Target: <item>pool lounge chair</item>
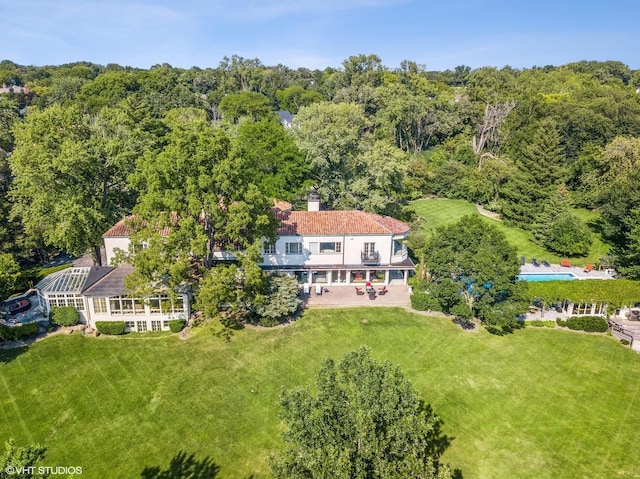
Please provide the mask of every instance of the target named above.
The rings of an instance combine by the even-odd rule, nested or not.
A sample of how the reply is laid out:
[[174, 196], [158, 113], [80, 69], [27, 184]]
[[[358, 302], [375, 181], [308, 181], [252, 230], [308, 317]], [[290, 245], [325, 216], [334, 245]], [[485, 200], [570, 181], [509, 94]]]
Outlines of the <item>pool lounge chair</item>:
[[539, 267], [540, 265], [537, 261], [537, 259], [536, 258], [532, 258], [532, 265], [536, 267]]
[[560, 266], [565, 267], [571, 267], [571, 262], [568, 260], [564, 259], [560, 261]]
[[363, 295], [365, 294], [363, 290], [361, 289], [363, 288], [355, 287], [354, 286], [357, 295]]
[[542, 265], [546, 267], [550, 267], [550, 263], [548, 261], [544, 260], [541, 263]]
[[584, 270], [585, 273], [588, 273], [592, 271], [593, 267], [593, 265], [589, 264], [587, 264]]

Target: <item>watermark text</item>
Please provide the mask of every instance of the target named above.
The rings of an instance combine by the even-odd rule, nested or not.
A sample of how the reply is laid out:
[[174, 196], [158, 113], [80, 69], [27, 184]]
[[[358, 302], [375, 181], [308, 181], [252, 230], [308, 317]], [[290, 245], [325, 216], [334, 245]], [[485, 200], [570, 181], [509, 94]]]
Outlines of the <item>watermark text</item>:
[[80, 475], [84, 472], [81, 466], [29, 466], [17, 467], [8, 465], [5, 469], [5, 473], [10, 476], [33, 475]]

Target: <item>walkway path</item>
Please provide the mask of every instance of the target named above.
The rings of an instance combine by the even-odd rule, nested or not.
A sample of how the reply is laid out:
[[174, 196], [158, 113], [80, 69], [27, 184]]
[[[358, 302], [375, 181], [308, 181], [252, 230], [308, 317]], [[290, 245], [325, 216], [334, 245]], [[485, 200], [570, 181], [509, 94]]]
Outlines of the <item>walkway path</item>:
[[476, 203], [475, 205], [477, 210], [480, 215], [499, 221], [503, 221], [502, 220], [499, 214], [488, 210], [486, 209], [481, 205]]

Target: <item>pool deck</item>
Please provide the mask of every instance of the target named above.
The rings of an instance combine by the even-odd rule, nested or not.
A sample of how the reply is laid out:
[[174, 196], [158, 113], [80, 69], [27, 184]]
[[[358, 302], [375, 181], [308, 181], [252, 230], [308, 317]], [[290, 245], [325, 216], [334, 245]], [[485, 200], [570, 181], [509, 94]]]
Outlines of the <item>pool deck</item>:
[[538, 273], [539, 274], [545, 274], [562, 273], [567, 274], [569, 273], [573, 275], [578, 279], [582, 280], [587, 279], [615, 279], [611, 273], [604, 270], [601, 271], [597, 270], [591, 270], [590, 272], [586, 272], [584, 268], [580, 267], [564, 267], [552, 264], [549, 266], [544, 266], [541, 264], [537, 267], [529, 263], [528, 263], [521, 266], [520, 271], [521, 273], [532, 274]]

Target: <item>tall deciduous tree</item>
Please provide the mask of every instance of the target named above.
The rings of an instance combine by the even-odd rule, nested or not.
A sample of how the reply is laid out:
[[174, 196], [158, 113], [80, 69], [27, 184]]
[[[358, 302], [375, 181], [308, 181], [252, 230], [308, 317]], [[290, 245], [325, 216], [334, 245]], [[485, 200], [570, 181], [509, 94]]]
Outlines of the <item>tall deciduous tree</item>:
[[[435, 291], [444, 286], [449, 290], [449, 281], [456, 283], [458, 287], [459, 300], [465, 302], [477, 317], [481, 318], [490, 326], [507, 331], [517, 326], [516, 314], [522, 313], [527, 304], [522, 302], [522, 282], [518, 283], [519, 264], [515, 248], [508, 243], [503, 233], [485, 222], [478, 216], [465, 216], [459, 222], [439, 228], [426, 246], [425, 263], [432, 279], [429, 288]], [[507, 303], [515, 306], [511, 315], [494, 315], [495, 310], [504, 310]]]
[[355, 160], [355, 169], [352, 180], [347, 184], [347, 190], [337, 202], [336, 206], [348, 209], [359, 208], [368, 212], [384, 214], [396, 217], [401, 214], [401, 203], [403, 192], [403, 180], [406, 173], [408, 161], [408, 155], [394, 146], [385, 141], [376, 141], [365, 146], [366, 150], [361, 153]]
[[320, 102], [324, 100], [323, 96], [318, 91], [308, 90], [299, 85], [295, 84], [275, 93], [281, 108], [289, 111], [295, 115], [301, 107], [309, 105], [313, 103]]
[[266, 196], [271, 198], [289, 200], [299, 193], [303, 185], [309, 176], [309, 166], [304, 160], [302, 152], [296, 147], [294, 140], [276, 119], [264, 119], [257, 122], [245, 122], [238, 126], [236, 135], [231, 141], [230, 161], [226, 162], [227, 167], [224, 174], [228, 181], [240, 184], [255, 183]]
[[296, 118], [297, 125], [292, 132], [295, 137], [297, 146], [304, 152], [318, 191], [325, 200], [331, 203], [345, 192], [345, 187], [353, 175], [355, 160], [361, 149], [361, 138], [366, 125], [366, 121], [363, 108], [358, 105], [346, 103], [334, 104], [323, 102], [301, 108]]
[[603, 232], [606, 238], [614, 244], [613, 251], [617, 256], [619, 264], [618, 269], [624, 274], [633, 279], [640, 279], [640, 190], [638, 186], [640, 182], [640, 170], [636, 169], [627, 175], [620, 175], [607, 189], [603, 195], [603, 203], [600, 209], [603, 221]]
[[388, 362], [381, 363], [372, 358], [367, 347], [346, 355], [337, 367], [332, 359], [325, 360], [316, 378], [317, 395], [313, 395], [308, 389], [300, 388], [284, 392], [281, 397], [281, 417], [287, 427], [283, 436], [288, 449], [272, 458], [272, 472], [277, 479], [351, 478], [382, 479], [401, 478], [446, 479], [452, 477], [449, 468], [439, 463], [439, 458], [449, 443], [449, 439], [441, 433], [441, 422], [429, 406], [425, 406], [399, 368]]
[[[229, 155], [230, 141], [224, 131], [211, 125], [203, 110], [179, 109], [169, 112], [164, 121], [169, 131], [165, 138], [165, 146], [158, 152], [150, 153], [141, 161], [133, 182], [140, 191], [139, 201], [134, 211], [143, 221], [133, 225], [135, 233], [130, 254], [136, 270], [126, 283], [134, 290], [164, 279], [174, 286], [193, 279], [193, 274], [200, 274], [201, 268], [209, 266], [214, 262], [214, 250], [247, 248], [262, 237], [274, 238], [276, 223], [271, 207], [273, 201], [244, 175], [231, 176], [225, 173], [231, 172]], [[148, 248], [142, 249], [135, 246], [148, 242]]]
[[11, 254], [7, 253], [0, 253], [0, 300], [5, 299], [13, 293], [20, 276], [20, 267]]
[[268, 98], [262, 94], [248, 91], [243, 91], [238, 93], [233, 93], [226, 96], [221, 100], [219, 106], [224, 118], [233, 123], [237, 123], [242, 117], [247, 117], [254, 121], [274, 115]]
[[134, 168], [137, 157], [141, 155], [147, 142], [136, 129], [131, 120], [119, 110], [104, 109], [94, 116], [83, 115], [78, 108], [55, 105], [41, 112], [33, 112], [19, 128], [15, 128], [16, 145], [10, 163], [14, 178], [11, 193], [14, 200], [13, 213], [21, 219], [27, 234], [34, 238], [42, 238], [46, 244], [63, 249], [72, 254], [83, 254], [93, 248], [96, 261], [100, 260], [99, 250], [102, 240], [102, 233], [131, 209], [134, 199], [127, 185], [127, 178]]

